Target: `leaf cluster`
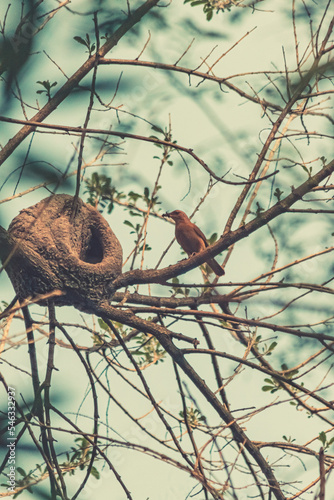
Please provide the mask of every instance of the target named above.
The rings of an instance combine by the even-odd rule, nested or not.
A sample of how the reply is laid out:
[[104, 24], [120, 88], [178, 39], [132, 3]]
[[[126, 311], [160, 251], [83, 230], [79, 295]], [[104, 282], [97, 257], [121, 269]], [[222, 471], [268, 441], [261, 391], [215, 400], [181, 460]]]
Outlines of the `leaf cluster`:
[[[193, 428], [198, 427], [201, 423], [205, 423], [206, 419], [201, 413], [198, 409], [191, 406], [186, 408], [186, 418], [189, 425]], [[179, 414], [182, 419], [185, 420], [185, 416], [184, 411], [180, 411]]]
[[[13, 499], [17, 498], [22, 492], [26, 490], [30, 493], [33, 494], [33, 489], [31, 485], [35, 482], [35, 478], [32, 471], [31, 470], [28, 474], [22, 467], [16, 467], [16, 471], [21, 477], [19, 480], [18, 478], [15, 480], [16, 486], [19, 490], [18, 492], [14, 494]], [[3, 486], [7, 488], [9, 486], [6, 484], [1, 484], [1, 486]], [[40, 465], [37, 465], [37, 468], [40, 469]], [[46, 467], [45, 470], [46, 472]]]
[[[264, 381], [269, 385], [265, 385], [262, 387], [262, 391], [267, 392], [271, 391], [269, 392], [272, 394], [278, 391], [283, 389], [281, 382], [274, 377], [270, 378], [265, 378]], [[290, 379], [291, 380], [294, 376], [298, 374], [299, 372], [297, 369], [293, 370], [289, 370], [287, 365], [284, 362], [281, 366], [282, 371], [284, 371], [284, 377], [289, 380]], [[297, 389], [291, 386], [291, 390], [295, 393], [299, 392], [298, 391]], [[277, 345], [277, 343], [273, 342], [273, 344]], [[301, 383], [301, 387], [305, 384]]]
[[180, 287], [179, 284], [180, 283], [179, 278], [175, 277], [171, 279], [173, 280], [172, 281], [173, 285], [171, 290], [169, 291], [171, 292], [173, 297], [179, 294], [185, 297], [189, 296], [190, 290], [190, 288], [184, 287]]
[[43, 87], [44, 88], [36, 91], [37, 94], [41, 94], [45, 93], [48, 99], [48, 101], [50, 101], [52, 97], [51, 93], [51, 89], [57, 85], [57, 82], [50, 83], [50, 81], [48, 80], [42, 80], [44, 81], [39, 81], [35, 82], [37, 83]]
[[325, 451], [327, 449], [333, 444], [334, 444], [334, 437], [328, 439], [327, 434], [323, 431], [319, 433], [319, 437], [318, 438], [321, 442]]
[[191, 7], [203, 6], [203, 11], [206, 16], [207, 21], [210, 21], [212, 19], [214, 12], [218, 13], [220, 11], [224, 12], [225, 9], [229, 11], [234, 3], [232, 0], [184, 0], [184, 3], [190, 3]]
[[105, 175], [94, 172], [90, 179], [85, 179], [86, 188], [84, 193], [88, 193], [87, 203], [90, 204], [96, 208], [100, 205], [100, 212], [107, 208], [107, 213], [110, 214], [114, 207], [114, 200], [115, 198], [119, 199], [122, 198], [122, 193], [118, 192], [112, 184], [112, 178]]
[[149, 365], [153, 364], [157, 364], [164, 361], [166, 353], [157, 339], [152, 335], [142, 333], [136, 337], [136, 344], [140, 346], [132, 354], [139, 358], [138, 364], [142, 368]]
[[77, 36], [73, 37], [74, 40], [80, 44], [86, 47], [87, 49], [85, 52], [89, 54], [89, 58], [94, 53], [96, 48], [96, 44], [91, 42], [90, 37], [88, 33], [86, 33], [86, 37], [84, 38]]
[[[69, 473], [70, 475], [74, 475], [78, 467], [82, 471], [87, 467], [92, 453], [92, 449], [91, 445], [84, 436], [76, 438], [74, 441], [78, 444], [71, 447], [73, 454], [66, 453], [67, 461], [62, 464], [61, 465], [64, 471]], [[96, 479], [100, 479], [100, 475], [97, 469], [93, 466], [90, 473]]]

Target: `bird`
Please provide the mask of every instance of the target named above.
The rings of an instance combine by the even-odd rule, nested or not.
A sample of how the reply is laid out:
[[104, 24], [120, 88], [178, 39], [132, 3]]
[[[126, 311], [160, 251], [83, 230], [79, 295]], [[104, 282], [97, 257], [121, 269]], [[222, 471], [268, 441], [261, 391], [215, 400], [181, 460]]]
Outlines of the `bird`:
[[[169, 213], [167, 211], [162, 217], [169, 217], [175, 221], [175, 234], [176, 240], [189, 257], [194, 254], [200, 252], [210, 245], [209, 244], [203, 232], [193, 223], [190, 220], [186, 213], [180, 210], [175, 210]], [[215, 259], [211, 258], [206, 262], [216, 275], [221, 276], [225, 274], [224, 270]]]

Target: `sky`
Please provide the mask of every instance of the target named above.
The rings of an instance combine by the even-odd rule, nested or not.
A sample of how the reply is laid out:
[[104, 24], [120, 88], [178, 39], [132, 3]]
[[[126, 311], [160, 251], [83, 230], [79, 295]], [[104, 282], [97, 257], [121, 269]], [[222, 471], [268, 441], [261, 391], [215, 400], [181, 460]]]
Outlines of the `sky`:
[[[119, 116], [115, 113], [95, 112], [90, 123], [93, 127], [130, 130], [139, 135], [154, 135], [150, 124], [122, 112], [129, 111], [163, 128], [172, 123], [173, 140], [192, 149], [221, 175], [229, 170], [245, 176], [254, 162], [268, 130], [268, 122], [259, 107], [244, 101], [234, 93], [221, 91], [217, 85], [206, 82], [197, 87], [198, 80], [192, 78], [190, 87], [187, 76], [153, 69], [106, 66], [100, 68], [101, 82], [100, 94], [107, 102], [114, 95], [121, 72], [124, 72], [113, 104], [119, 108]], [[151, 39], [141, 59], [174, 64], [195, 37], [194, 42], [182, 61], [184, 67], [196, 67], [214, 48], [210, 61], [227, 52], [215, 68], [216, 75], [242, 75], [235, 81], [246, 89], [260, 91], [260, 79], [244, 73], [282, 68], [283, 46], [288, 68], [295, 67], [295, 45], [291, 21], [286, 14], [289, 7], [269, 0], [258, 4], [262, 11], [244, 13], [234, 24], [229, 18], [236, 9], [216, 15], [209, 24], [200, 9], [174, 1], [162, 12], [169, 22], [166, 29], [153, 27], [144, 19], [140, 38], [126, 37], [112, 50], [112, 58], [133, 59], [139, 54], [150, 34]], [[93, 34], [91, 17], [68, 16], [65, 11], [55, 16], [55, 20], [40, 38], [45, 53], [36, 57], [32, 66], [23, 70], [24, 98], [33, 102], [37, 97], [40, 107], [45, 103], [45, 97], [37, 95], [38, 80], [57, 81], [56, 91], [65, 79], [51, 57], [68, 77], [84, 62], [86, 55], [82, 46], [73, 40], [74, 36], [85, 36], [86, 30]], [[133, 451], [124, 453], [114, 449], [112, 458], [136, 500], [167, 500], [185, 498], [195, 483], [176, 469]], [[153, 187], [159, 164], [152, 145], [118, 139], [120, 153], [106, 159], [106, 165], [90, 169], [111, 175], [118, 190], [142, 190], [144, 186]], [[194, 160], [172, 153], [173, 168], [164, 169], [161, 180], [161, 211], [181, 209], [190, 214], [206, 192], [208, 177]], [[296, 407], [279, 405], [247, 421], [247, 431], [253, 440], [282, 440], [282, 428], [279, 424], [284, 421], [284, 433], [302, 443], [320, 427], [314, 419], [296, 418]], [[54, 394], [67, 398], [67, 412], [80, 412], [78, 420], [82, 425], [91, 409], [91, 396], [86, 385], [82, 384], [83, 369], [78, 365], [73, 377], [73, 352], [68, 349], [57, 349], [56, 364], [59, 371], [54, 374]], [[232, 281], [244, 281], [264, 272], [273, 254], [273, 244], [264, 229], [257, 243], [247, 241], [235, 251], [229, 263], [228, 278]], [[221, 185], [213, 189], [194, 220], [209, 235], [222, 230], [241, 188]], [[60, 169], [64, 169], [73, 155], [73, 138], [36, 133], [31, 143], [31, 156], [35, 161], [45, 159]], [[239, 375], [242, 392], [229, 391], [233, 409], [252, 407], [255, 396], [259, 405], [266, 405], [276, 400], [277, 393], [271, 396], [261, 391], [263, 376], [249, 370]], [[180, 402], [174, 385], [169, 385], [170, 363], [166, 362], [145, 373], [154, 392], [162, 398], [167, 408], [174, 409]], [[145, 260], [144, 267], [154, 267], [173, 236], [173, 226], [153, 217], [149, 224], [149, 237], [155, 244]], [[88, 101], [88, 93], [83, 107], [79, 94], [65, 102], [45, 121], [76, 126], [82, 125]], [[125, 497], [106, 469], [101, 470], [101, 481], [91, 479], [79, 499], [97, 497], [121, 500]], [[109, 401], [102, 400], [101, 414], [108, 414], [111, 436], [115, 427], [122, 437], [145, 445], [145, 440]], [[0, 205], [0, 222], [5, 228], [20, 210], [35, 203], [49, 194], [46, 190], [38, 190]], [[125, 258], [132, 250], [133, 238], [124, 222], [124, 208], [116, 207], [112, 214], [106, 218], [122, 244]], [[301, 227], [292, 234], [280, 261], [281, 265], [290, 259], [294, 246], [306, 241], [310, 252], [320, 246], [316, 238], [311, 238]], [[29, 144], [29, 137], [3, 167], [0, 179], [2, 183], [15, 166], [21, 164]], [[243, 355], [243, 350], [228, 334], [219, 337], [217, 347], [237, 355]], [[330, 151], [327, 143], [316, 141], [304, 149], [305, 161]], [[302, 171], [288, 170], [279, 187], [287, 191], [293, 183], [300, 184], [306, 177]], [[0, 142], [2, 146], [18, 130], [19, 126], [0, 123]], [[289, 347], [289, 339], [283, 339], [279, 346], [281, 359], [292, 364], [296, 355]], [[23, 373], [7, 368], [19, 390], [24, 392], [29, 382]], [[74, 323], [81, 321], [81, 313], [64, 307], [59, 313], [62, 320]], [[28, 361], [25, 348], [13, 351], [11, 360], [28, 370]], [[272, 305], [254, 300], [251, 310], [253, 317], [265, 315]], [[183, 257], [175, 243], [162, 262], [168, 266]], [[13, 293], [6, 274], [2, 273], [0, 279], [4, 300], [11, 300]], [[0, 193], [1, 200], [12, 196], [17, 177], [6, 182]], [[37, 183], [39, 178], [28, 176], [20, 181], [15, 193], [19, 193]], [[300, 47], [306, 47], [309, 33], [309, 24], [299, 27]], [[125, 401], [134, 395], [121, 382], [114, 390]], [[78, 342], [90, 344], [89, 334], [73, 329], [73, 338]], [[89, 141], [85, 148], [85, 159], [89, 162], [96, 152], [96, 142]], [[46, 339], [40, 336], [38, 351], [42, 365], [47, 351]], [[71, 8], [84, 11], [90, 3], [84, 0], [72, 0]], [[305, 266], [295, 272], [305, 279], [313, 276], [315, 270]], [[6, 114], [23, 118], [17, 101]], [[321, 235], [328, 234], [323, 229], [326, 222], [319, 219], [314, 224]], [[259, 198], [266, 209], [270, 202], [267, 189]], [[187, 280], [198, 279], [199, 271], [195, 270], [183, 277]], [[200, 358], [193, 363], [203, 372], [206, 362]], [[16, 326], [20, 339], [24, 337], [23, 325], [19, 321]], [[144, 414], [148, 408], [138, 400], [138, 414]], [[43, 321], [44, 310], [36, 307], [33, 313]], [[158, 428], [157, 419], [151, 414], [149, 424], [154, 429]], [[298, 469], [301, 479], [308, 477], [301, 462]], [[226, 361], [227, 373], [233, 373], [234, 365]], [[61, 188], [73, 194], [74, 183]], [[32, 498], [28, 492], [19, 496], [23, 500]], [[0, 9], [0, 19], [6, 6], [4, 1]], [[200, 407], [205, 402], [198, 396]], [[92, 319], [85, 316], [85, 321], [92, 323]], [[101, 377], [106, 377], [101, 366]]]

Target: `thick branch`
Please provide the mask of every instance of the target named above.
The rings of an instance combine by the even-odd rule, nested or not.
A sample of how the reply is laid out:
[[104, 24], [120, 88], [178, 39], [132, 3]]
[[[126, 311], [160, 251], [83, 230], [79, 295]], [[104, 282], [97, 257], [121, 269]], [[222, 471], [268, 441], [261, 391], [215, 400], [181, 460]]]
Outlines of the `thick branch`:
[[212, 257], [227, 249], [231, 245], [253, 233], [280, 215], [288, 211], [290, 207], [331, 174], [334, 170], [334, 159], [316, 174], [311, 177], [297, 188], [292, 188], [291, 194], [257, 217], [243, 226], [222, 236], [218, 241], [203, 251], [185, 260], [161, 270], [135, 270], [127, 272], [117, 278], [114, 283], [115, 288], [118, 289], [129, 285], [136, 284], [158, 283], [163, 282], [173, 277], [178, 276], [202, 264]]
[[[136, 293], [128, 295], [125, 300], [125, 293], [117, 293], [112, 297], [112, 301], [118, 302], [122, 302], [122, 304], [129, 304], [127, 303], [136, 304], [147, 305], [155, 307], [177, 308], [180, 307], [189, 307], [194, 308], [202, 304], [221, 303], [226, 301], [225, 296], [223, 295], [206, 295], [195, 297], [182, 297], [178, 298], [174, 297], [170, 297], [150, 296]], [[172, 288], [173, 284], [170, 285]]]

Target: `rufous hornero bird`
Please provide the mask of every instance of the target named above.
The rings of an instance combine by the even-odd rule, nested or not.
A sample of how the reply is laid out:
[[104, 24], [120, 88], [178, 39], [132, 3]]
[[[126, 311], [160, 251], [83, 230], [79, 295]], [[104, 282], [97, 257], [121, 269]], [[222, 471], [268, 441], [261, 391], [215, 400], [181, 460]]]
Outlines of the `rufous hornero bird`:
[[[169, 213], [167, 211], [162, 217], [169, 217], [173, 219], [175, 223], [175, 234], [176, 240], [189, 257], [194, 254], [200, 252], [209, 246], [207, 239], [203, 233], [195, 224], [191, 222], [187, 215], [182, 210], [175, 210]], [[211, 258], [206, 262], [216, 275], [221, 276], [225, 274], [224, 270], [215, 259]]]

